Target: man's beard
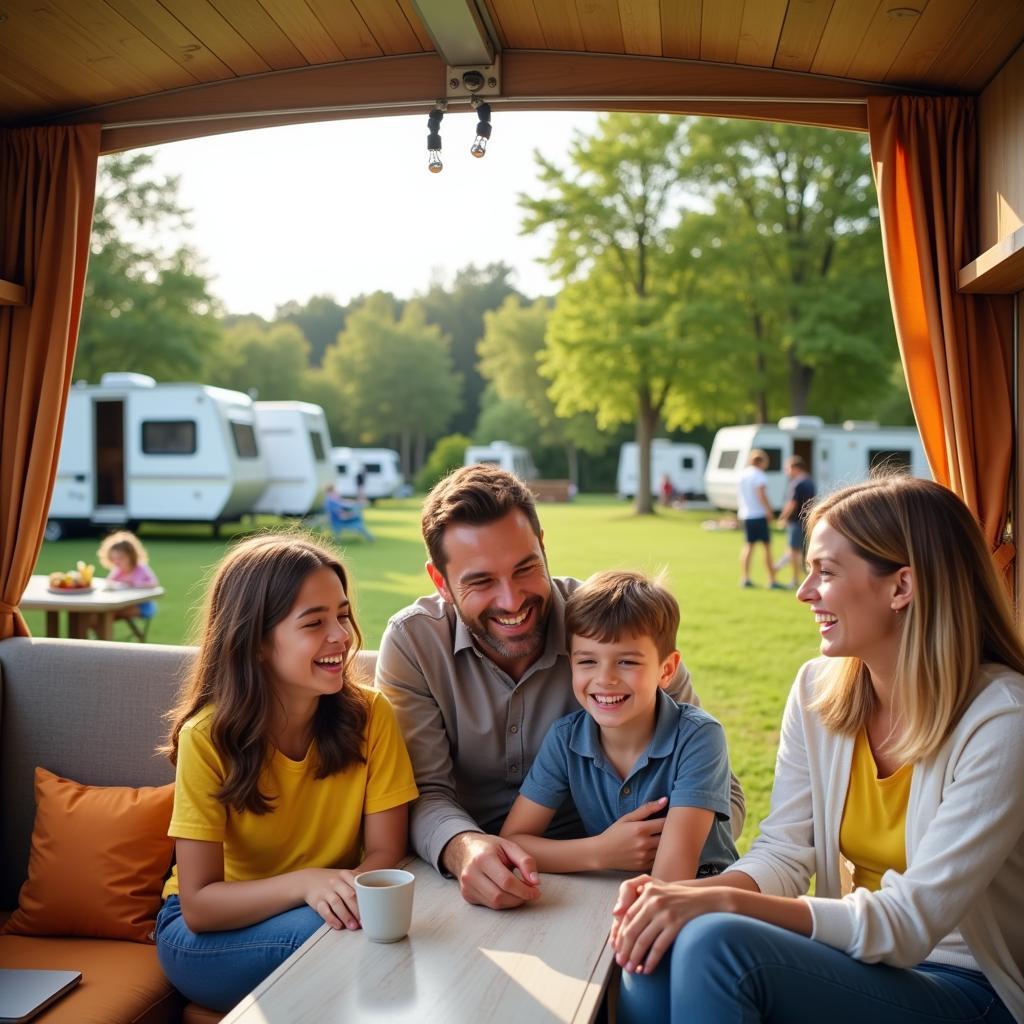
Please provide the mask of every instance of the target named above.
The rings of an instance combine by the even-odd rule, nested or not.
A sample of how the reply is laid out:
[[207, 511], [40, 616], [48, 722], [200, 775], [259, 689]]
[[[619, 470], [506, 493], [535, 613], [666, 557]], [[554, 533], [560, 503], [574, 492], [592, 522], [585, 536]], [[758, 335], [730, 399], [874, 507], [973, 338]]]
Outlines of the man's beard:
[[[480, 619], [471, 619], [464, 615], [457, 603], [455, 607], [471, 635], [482, 647], [493, 652], [503, 659], [515, 659], [540, 656], [545, 646], [548, 620], [550, 616], [551, 604], [550, 598], [545, 602], [539, 596], [525, 603], [515, 614], [501, 609], [488, 609]], [[488, 619], [499, 617], [513, 617], [523, 612], [524, 608], [532, 608], [534, 617], [534, 626], [530, 632], [520, 637], [510, 638], [494, 634], [489, 631], [486, 624]]]

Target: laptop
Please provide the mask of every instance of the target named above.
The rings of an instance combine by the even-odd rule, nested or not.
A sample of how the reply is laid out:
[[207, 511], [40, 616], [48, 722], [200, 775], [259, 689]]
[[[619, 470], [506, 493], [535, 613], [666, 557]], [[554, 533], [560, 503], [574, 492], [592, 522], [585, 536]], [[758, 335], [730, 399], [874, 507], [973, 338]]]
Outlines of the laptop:
[[13, 1024], [29, 1020], [79, 983], [82, 976], [80, 972], [60, 970], [0, 969], [0, 1024]]

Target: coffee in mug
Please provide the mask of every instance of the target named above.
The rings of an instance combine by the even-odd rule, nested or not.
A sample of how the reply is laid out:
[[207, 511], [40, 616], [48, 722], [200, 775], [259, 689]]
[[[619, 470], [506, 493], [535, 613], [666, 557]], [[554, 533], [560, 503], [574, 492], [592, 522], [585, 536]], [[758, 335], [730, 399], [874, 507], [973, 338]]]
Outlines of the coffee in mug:
[[386, 943], [398, 941], [408, 934], [411, 922], [415, 876], [410, 872], [400, 869], [379, 869], [361, 873], [355, 877], [355, 887], [361, 925], [368, 938], [372, 941]]

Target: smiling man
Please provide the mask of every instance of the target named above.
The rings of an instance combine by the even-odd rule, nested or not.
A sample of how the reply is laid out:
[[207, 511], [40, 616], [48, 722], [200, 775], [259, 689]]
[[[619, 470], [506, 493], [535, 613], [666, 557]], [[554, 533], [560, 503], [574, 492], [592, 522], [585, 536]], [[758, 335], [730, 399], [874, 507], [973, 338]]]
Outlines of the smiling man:
[[[480, 465], [458, 469], [439, 483], [426, 498], [421, 525], [429, 557], [426, 569], [437, 591], [395, 614], [384, 633], [377, 662], [377, 682], [394, 706], [410, 752], [421, 797], [412, 810], [412, 840], [420, 856], [457, 878], [468, 902], [499, 908], [516, 906], [540, 896], [534, 860], [518, 844], [497, 835], [551, 724], [575, 707], [564, 618], [566, 597], [579, 585], [578, 579], [551, 578], [533, 496], [518, 478], [495, 467]], [[579, 819], [571, 805], [555, 816], [548, 835], [565, 838], [582, 835]], [[678, 701], [700, 705], [682, 663], [665, 690]], [[745, 818], [742, 789], [733, 777], [731, 830], [737, 836]], [[661, 818], [637, 824], [660, 833]]]

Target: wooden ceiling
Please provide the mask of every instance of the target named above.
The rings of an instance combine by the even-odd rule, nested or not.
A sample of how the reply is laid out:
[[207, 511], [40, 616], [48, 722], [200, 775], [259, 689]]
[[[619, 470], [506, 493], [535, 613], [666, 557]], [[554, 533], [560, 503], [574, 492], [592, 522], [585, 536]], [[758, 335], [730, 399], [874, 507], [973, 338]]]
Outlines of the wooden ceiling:
[[475, 16], [501, 57], [500, 102], [514, 108], [567, 107], [655, 109], [768, 116], [786, 103], [792, 119], [863, 128], [863, 97], [896, 90], [978, 94], [1024, 40], [1023, 0], [430, 0], [84, 0], [0, 0], [0, 125], [93, 121], [103, 123], [105, 150], [270, 124], [417, 111], [445, 92], [446, 66], [435, 45], [437, 8], [476, 5]]

